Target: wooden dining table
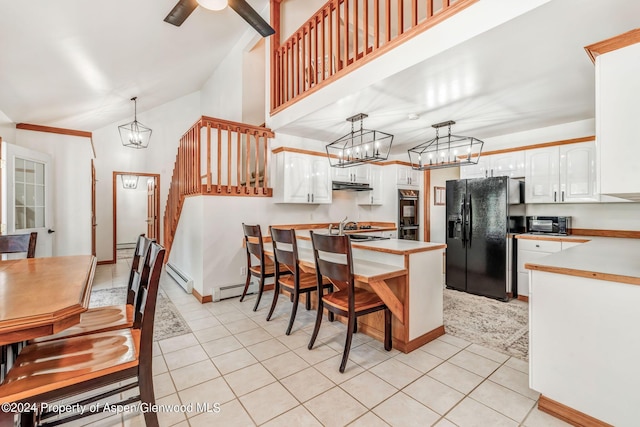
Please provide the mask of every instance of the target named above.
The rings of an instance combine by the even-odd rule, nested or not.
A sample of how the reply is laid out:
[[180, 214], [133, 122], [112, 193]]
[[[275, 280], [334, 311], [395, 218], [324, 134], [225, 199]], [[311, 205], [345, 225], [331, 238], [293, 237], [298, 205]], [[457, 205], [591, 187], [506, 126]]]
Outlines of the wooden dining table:
[[96, 267], [96, 257], [89, 255], [67, 256], [10, 260], [0, 261], [0, 345], [11, 344], [57, 333], [79, 322], [81, 314], [88, 309], [91, 289]]

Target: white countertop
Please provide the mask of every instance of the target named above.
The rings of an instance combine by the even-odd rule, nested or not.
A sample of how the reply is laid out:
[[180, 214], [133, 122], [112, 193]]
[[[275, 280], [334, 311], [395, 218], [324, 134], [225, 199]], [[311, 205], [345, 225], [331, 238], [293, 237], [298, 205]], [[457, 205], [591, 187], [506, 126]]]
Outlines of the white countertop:
[[[434, 250], [445, 249], [447, 244], [441, 243], [422, 242], [410, 240], [396, 239], [385, 239], [381, 240], [363, 241], [365, 242], [355, 241], [351, 242], [352, 248], [362, 249], [396, 254], [405, 255], [418, 252], [422, 252]], [[308, 240], [310, 239], [309, 230], [296, 230], [296, 237]], [[328, 229], [315, 229], [313, 233], [325, 234], [329, 234]]]
[[[640, 239], [584, 236], [561, 236], [564, 241], [578, 240], [588, 240], [587, 242], [544, 257], [533, 263], [524, 264], [526, 268], [534, 270], [585, 277], [631, 284], [640, 285]], [[545, 239], [537, 235], [533, 237], [545, 240], [555, 240], [553, 239]], [[519, 238], [529, 238], [526, 234]]]

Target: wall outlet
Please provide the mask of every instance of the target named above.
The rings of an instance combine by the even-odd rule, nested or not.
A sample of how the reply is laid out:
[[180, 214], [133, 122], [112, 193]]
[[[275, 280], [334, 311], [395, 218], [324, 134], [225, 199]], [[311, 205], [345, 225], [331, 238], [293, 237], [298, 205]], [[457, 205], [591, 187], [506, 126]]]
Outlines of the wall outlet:
[[242, 276], [246, 276], [247, 272], [246, 266], [244, 266], [240, 268], [240, 275]]

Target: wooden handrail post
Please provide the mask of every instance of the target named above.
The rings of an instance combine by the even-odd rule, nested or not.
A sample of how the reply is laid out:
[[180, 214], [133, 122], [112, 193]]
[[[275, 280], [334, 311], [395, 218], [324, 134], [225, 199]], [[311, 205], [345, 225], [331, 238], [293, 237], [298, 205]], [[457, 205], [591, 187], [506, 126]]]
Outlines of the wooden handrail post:
[[206, 173], [207, 187], [207, 192], [210, 193], [212, 188], [212, 178], [211, 173], [212, 175], [211, 166], [211, 127], [210, 123], [207, 123], [207, 169]]

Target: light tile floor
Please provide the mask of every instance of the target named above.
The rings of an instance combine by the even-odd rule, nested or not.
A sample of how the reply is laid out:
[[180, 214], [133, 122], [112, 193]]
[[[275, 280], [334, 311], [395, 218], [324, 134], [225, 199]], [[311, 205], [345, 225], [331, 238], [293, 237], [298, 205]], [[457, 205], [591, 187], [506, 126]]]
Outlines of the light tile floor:
[[[154, 384], [157, 404], [194, 406], [188, 411], [160, 412], [160, 426], [346, 426], [494, 426], [554, 427], [568, 425], [536, 409], [538, 394], [528, 387], [528, 363], [446, 334], [407, 355], [395, 350], [385, 352], [382, 344], [362, 334], [355, 335], [345, 374], [338, 373], [346, 327], [338, 322], [331, 323], [324, 319], [316, 346], [310, 351], [306, 348], [315, 320], [314, 312], [307, 312], [301, 305], [291, 336], [284, 335], [291, 306], [289, 299], [282, 296], [271, 322], [265, 321], [272, 294], [266, 292], [257, 312], [253, 312], [254, 295], [241, 304], [238, 298], [201, 305], [163, 273], [161, 289], [172, 300], [192, 329], [192, 333], [154, 343]], [[94, 289], [124, 286], [129, 270], [128, 261], [121, 260], [115, 265], [99, 266], [95, 276]], [[144, 417], [136, 412], [108, 417], [85, 418], [74, 425], [121, 426], [144, 426]], [[219, 405], [219, 411], [206, 411], [195, 404]]]

